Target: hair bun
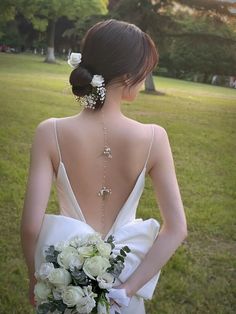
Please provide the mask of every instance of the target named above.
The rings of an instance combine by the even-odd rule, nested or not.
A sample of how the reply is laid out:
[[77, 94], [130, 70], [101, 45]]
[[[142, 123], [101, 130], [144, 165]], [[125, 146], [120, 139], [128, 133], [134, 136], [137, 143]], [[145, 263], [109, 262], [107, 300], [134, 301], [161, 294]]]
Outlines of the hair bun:
[[72, 92], [77, 96], [84, 96], [92, 91], [92, 85], [89, 83], [91, 82], [93, 77], [91, 73], [85, 68], [81, 66], [79, 66], [72, 71], [70, 75], [69, 81], [72, 87]]

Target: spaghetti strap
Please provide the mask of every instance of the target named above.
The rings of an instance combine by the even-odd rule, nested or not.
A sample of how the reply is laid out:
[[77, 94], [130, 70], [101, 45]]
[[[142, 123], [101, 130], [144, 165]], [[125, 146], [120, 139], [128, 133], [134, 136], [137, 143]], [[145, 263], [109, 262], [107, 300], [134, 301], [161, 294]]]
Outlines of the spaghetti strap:
[[62, 159], [61, 155], [60, 148], [58, 140], [57, 132], [56, 121], [57, 120], [55, 117], [54, 122], [54, 126], [55, 136], [57, 147], [58, 152], [60, 160], [61, 163]]
[[149, 148], [148, 154], [145, 162], [145, 166], [143, 167], [146, 167], [149, 157], [153, 142], [154, 136], [154, 127], [155, 126], [151, 125], [152, 131], [152, 136]]

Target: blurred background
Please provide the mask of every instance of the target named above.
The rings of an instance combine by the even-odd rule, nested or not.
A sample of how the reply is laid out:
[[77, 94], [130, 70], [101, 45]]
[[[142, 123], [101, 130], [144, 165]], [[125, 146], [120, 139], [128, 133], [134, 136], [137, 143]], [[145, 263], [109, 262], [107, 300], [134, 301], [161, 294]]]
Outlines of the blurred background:
[[59, 58], [66, 59], [71, 50], [80, 51], [80, 42], [86, 30], [98, 21], [110, 18], [121, 19], [137, 25], [144, 31], [151, 35], [159, 49], [160, 55], [160, 62], [154, 73], [163, 76], [236, 88], [236, 30], [236, 2], [232, 0], [227, 1], [213, 0], [178, 0], [174, 1], [166, 0], [93, 0], [86, 1], [76, 0], [11, 0], [0, 0], [0, 51], [11, 53], [31, 53], [45, 56], [45, 61], [52, 62]]

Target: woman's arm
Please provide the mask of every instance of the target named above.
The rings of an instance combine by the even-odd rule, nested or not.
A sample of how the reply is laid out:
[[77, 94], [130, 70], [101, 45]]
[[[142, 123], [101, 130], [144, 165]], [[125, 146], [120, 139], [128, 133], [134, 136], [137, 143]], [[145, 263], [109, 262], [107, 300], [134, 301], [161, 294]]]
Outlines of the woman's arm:
[[174, 163], [170, 145], [167, 133], [164, 128], [155, 125], [155, 137], [152, 148], [151, 161], [153, 165], [149, 173], [152, 180], [157, 200], [159, 204], [161, 215], [163, 219], [163, 224], [156, 240], [144, 259], [126, 282], [119, 286], [119, 288], [125, 288], [128, 296], [132, 296], [158, 272], [167, 262], [187, 236], [187, 224], [178, 184], [176, 176]]
[[40, 123], [36, 129], [30, 153], [30, 163], [28, 179], [22, 216], [21, 223], [21, 241], [23, 253], [26, 261], [30, 281], [34, 281], [34, 274], [35, 270], [34, 265], [34, 256], [37, 238], [39, 234], [42, 222], [49, 198], [53, 176], [53, 168], [50, 156], [50, 149], [52, 141], [52, 124], [49, 119]]

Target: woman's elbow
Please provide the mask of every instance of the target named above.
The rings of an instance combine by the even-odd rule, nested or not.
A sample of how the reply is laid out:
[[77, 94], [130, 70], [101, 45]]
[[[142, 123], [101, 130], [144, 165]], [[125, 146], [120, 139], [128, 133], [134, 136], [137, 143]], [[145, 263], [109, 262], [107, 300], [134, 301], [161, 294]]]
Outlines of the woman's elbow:
[[166, 229], [168, 233], [172, 234], [177, 240], [178, 238], [180, 242], [184, 241], [187, 238], [188, 234], [187, 225], [178, 225], [180, 226], [173, 225], [175, 226], [171, 225], [173, 226], [165, 226], [165, 230]]
[[186, 221], [184, 223], [180, 223], [178, 227], [177, 228], [177, 232], [179, 235], [183, 240], [187, 238], [188, 234], [187, 224]]
[[185, 217], [179, 221], [176, 225], [176, 231], [183, 240], [187, 238], [188, 234], [187, 222]]
[[36, 237], [38, 234], [38, 228], [32, 224], [27, 223], [27, 224], [23, 222], [22, 221], [20, 228], [21, 239], [22, 238], [23, 238], [27, 239]]

